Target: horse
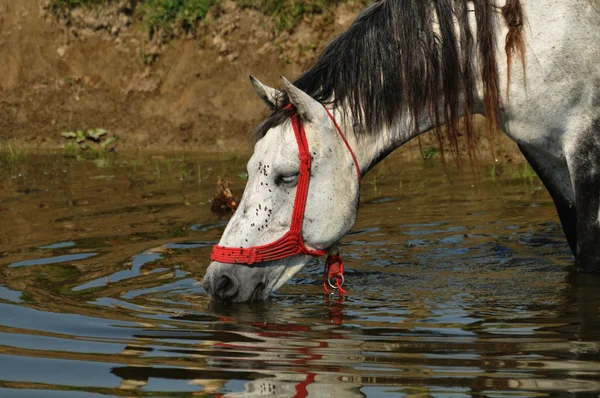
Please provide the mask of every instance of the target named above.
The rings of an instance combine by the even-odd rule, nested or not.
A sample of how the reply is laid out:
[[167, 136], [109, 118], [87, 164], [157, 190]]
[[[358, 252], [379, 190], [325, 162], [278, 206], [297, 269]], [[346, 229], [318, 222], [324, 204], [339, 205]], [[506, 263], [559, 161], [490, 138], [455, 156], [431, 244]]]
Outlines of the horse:
[[459, 136], [466, 140], [470, 157], [474, 154], [475, 136], [472, 117], [478, 113], [486, 118], [488, 132], [500, 130], [514, 140], [553, 198], [565, 236], [581, 271], [600, 272], [600, 0], [551, 0], [543, 1], [497, 0], [378, 0], [363, 10], [347, 30], [338, 36], [319, 55], [313, 67], [291, 82], [283, 78], [283, 90], [267, 86], [251, 76], [251, 85], [271, 114], [256, 128], [254, 152], [247, 165], [248, 181], [239, 207], [213, 250], [202, 286], [216, 299], [228, 302], [264, 300], [303, 267], [314, 256], [323, 255], [351, 230], [356, 220], [359, 203], [360, 178], [395, 149], [423, 133], [433, 129], [441, 140], [447, 134], [447, 152], [457, 154]]

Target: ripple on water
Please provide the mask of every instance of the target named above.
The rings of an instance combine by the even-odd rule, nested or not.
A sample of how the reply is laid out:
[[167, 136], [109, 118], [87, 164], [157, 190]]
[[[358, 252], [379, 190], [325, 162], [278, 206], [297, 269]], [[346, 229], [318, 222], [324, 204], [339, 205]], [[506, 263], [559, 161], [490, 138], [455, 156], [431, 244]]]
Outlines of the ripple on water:
[[[214, 193], [214, 181], [193, 174], [197, 170], [221, 170], [232, 179], [234, 192], [240, 192], [244, 182], [234, 178], [245, 167], [243, 162], [184, 158], [139, 160], [115, 159], [109, 170], [81, 162], [32, 156], [17, 179], [1, 180], [0, 203], [10, 203], [10, 209], [0, 209], [10, 219], [0, 236], [9, 244], [0, 255], [0, 397], [185, 396], [189, 395], [266, 396], [441, 396], [531, 396], [600, 393], [600, 277], [574, 273], [570, 254], [548, 196], [543, 191], [507, 177], [481, 181], [477, 188], [468, 177], [454, 179], [450, 185], [439, 170], [421, 168], [421, 163], [396, 165], [393, 159], [382, 166], [404, 171], [400, 174], [384, 172], [375, 189], [366, 183], [362, 193], [364, 204], [356, 228], [342, 241], [341, 250], [346, 260], [348, 297], [323, 297], [321, 284], [322, 262], [312, 261], [268, 302], [233, 305], [211, 302], [200, 284], [211, 251], [227, 222], [213, 217], [206, 202]], [[26, 187], [37, 195], [13, 195]], [[417, 183], [427, 179], [430, 190]], [[42, 169], [45, 178], [35, 178]]]

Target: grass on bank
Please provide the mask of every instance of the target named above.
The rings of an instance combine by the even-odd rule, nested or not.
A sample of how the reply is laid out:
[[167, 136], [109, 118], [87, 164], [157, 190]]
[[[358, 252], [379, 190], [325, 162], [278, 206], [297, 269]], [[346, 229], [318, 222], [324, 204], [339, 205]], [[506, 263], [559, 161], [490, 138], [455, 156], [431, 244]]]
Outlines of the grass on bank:
[[[205, 18], [208, 13], [215, 7], [219, 7], [223, 0], [141, 0], [134, 3], [134, 12], [143, 19], [144, 25], [150, 35], [157, 31], [171, 33], [175, 26], [180, 27], [187, 31], [193, 30], [197, 23]], [[351, 0], [234, 0], [240, 7], [254, 9], [273, 18], [276, 27], [282, 31], [292, 31], [303, 18], [322, 13], [330, 7], [338, 3]], [[115, 0], [51, 0], [51, 6], [56, 11], [64, 11], [79, 7], [88, 7], [99, 6]]]
[[61, 9], [69, 8], [73, 8], [81, 6], [90, 6], [103, 4], [110, 0], [52, 0], [51, 5], [56, 8], [63, 8]]
[[189, 31], [193, 29], [198, 21], [203, 20], [211, 9], [218, 3], [218, 0], [146, 0], [137, 6], [136, 10], [142, 17], [146, 28], [151, 36], [156, 31], [170, 32], [174, 26], [181, 26], [185, 31]]
[[323, 13], [329, 7], [341, 2], [340, 0], [249, 0], [234, 0], [241, 8], [252, 8], [269, 16], [273, 17], [278, 29], [281, 30], [291, 30], [306, 16]]

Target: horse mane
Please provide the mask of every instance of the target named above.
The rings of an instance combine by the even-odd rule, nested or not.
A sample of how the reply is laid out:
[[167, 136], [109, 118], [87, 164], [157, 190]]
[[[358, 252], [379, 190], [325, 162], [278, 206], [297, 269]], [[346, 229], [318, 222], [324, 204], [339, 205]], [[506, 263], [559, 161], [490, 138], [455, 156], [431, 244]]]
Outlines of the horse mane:
[[[404, 107], [411, 113], [414, 130], [419, 130], [419, 121], [425, 111], [437, 126], [447, 123], [446, 133], [453, 154], [458, 154], [459, 115], [464, 112], [464, 129], [471, 158], [473, 154], [475, 139], [471, 111], [475, 100], [474, 96], [479, 82], [483, 90], [483, 108], [488, 121], [488, 130], [491, 134], [497, 128], [500, 104], [495, 33], [498, 11], [494, 0], [472, 0], [473, 7], [469, 7], [469, 0], [379, 0], [365, 9], [348, 29], [330, 43], [318, 58], [314, 66], [299, 77], [294, 84], [318, 101], [350, 109], [355, 134], [371, 134], [397, 123]], [[508, 0], [501, 12], [509, 28], [505, 46], [510, 77], [510, 66], [513, 55], [519, 53], [524, 64], [524, 46], [523, 31], [524, 15], [520, 0]], [[255, 131], [254, 138], [260, 140], [270, 129], [289, 120], [289, 112], [283, 108], [289, 104], [289, 98], [280, 98], [275, 110]], [[476, 23], [476, 41], [469, 22], [473, 13]], [[442, 127], [438, 127], [435, 133], [442, 144]]]

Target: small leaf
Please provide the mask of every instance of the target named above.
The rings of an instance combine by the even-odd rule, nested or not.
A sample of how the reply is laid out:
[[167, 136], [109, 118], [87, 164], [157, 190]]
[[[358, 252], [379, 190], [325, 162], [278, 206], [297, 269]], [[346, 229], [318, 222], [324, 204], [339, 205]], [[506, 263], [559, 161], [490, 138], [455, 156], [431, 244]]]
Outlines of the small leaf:
[[237, 177], [241, 179], [248, 179], [248, 174], [246, 173], [240, 173], [236, 175], [238, 176]]
[[78, 136], [73, 132], [64, 132], [60, 135], [68, 139], [75, 138]]
[[99, 141], [100, 137], [101, 137], [107, 134], [106, 130], [102, 129], [92, 129], [87, 131], [87, 136], [97, 141]]
[[103, 142], [101, 144], [102, 149], [105, 150], [109, 145], [115, 141], [116, 141], [116, 138], [114, 137], [109, 137]]

